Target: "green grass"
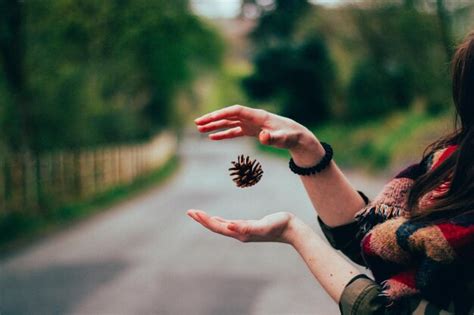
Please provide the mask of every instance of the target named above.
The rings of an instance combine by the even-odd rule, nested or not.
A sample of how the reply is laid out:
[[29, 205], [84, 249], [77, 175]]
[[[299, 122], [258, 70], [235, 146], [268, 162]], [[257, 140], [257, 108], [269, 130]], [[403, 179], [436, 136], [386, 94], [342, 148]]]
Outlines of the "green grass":
[[[337, 122], [330, 122], [311, 129], [319, 140], [330, 143], [334, 149], [336, 162], [346, 168], [361, 168], [372, 172], [376, 172], [388, 169], [397, 168], [420, 159], [426, 146], [447, 132], [452, 124], [451, 113], [435, 116], [413, 110], [395, 113], [386, 118], [368, 121], [363, 123], [352, 124]], [[267, 147], [260, 145], [259, 147], [262, 151], [288, 158], [288, 151]]]
[[424, 113], [410, 111], [396, 113], [384, 119], [375, 120], [360, 124], [346, 124], [338, 123], [325, 125], [312, 130], [320, 140], [328, 142], [334, 147], [336, 160], [344, 167], [361, 167], [373, 171], [382, 170], [388, 168], [396, 168], [403, 164], [417, 161], [421, 156], [425, 147], [447, 131], [449, 123], [449, 115], [434, 116]]
[[117, 186], [92, 198], [39, 213], [7, 213], [0, 216], [0, 248], [2, 251], [14, 248], [33, 239], [51, 232], [91, 215], [99, 212], [112, 205], [138, 194], [146, 189], [161, 183], [172, 175], [177, 168], [179, 164], [178, 158], [174, 157], [167, 162], [162, 168], [140, 177], [131, 183]]

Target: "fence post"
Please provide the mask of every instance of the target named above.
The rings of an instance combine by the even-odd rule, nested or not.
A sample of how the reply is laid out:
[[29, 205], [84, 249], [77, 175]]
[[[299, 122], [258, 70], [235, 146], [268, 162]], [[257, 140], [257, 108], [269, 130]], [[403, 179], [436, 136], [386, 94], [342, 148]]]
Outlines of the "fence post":
[[93, 180], [95, 193], [100, 192], [101, 192], [101, 185], [100, 181], [101, 175], [101, 166], [103, 166], [103, 165], [100, 161], [100, 150], [101, 149], [97, 148], [92, 151], [93, 164], [93, 176], [94, 176]]
[[68, 152], [63, 152], [64, 166], [65, 173], [64, 174], [65, 182], [66, 182], [65, 186], [66, 192], [67, 190], [66, 197], [67, 199], [71, 199], [75, 194], [76, 190], [75, 167], [75, 162], [74, 153], [70, 151]]
[[21, 155], [23, 168], [23, 183], [24, 187], [23, 192], [24, 192], [23, 197], [23, 209], [33, 208], [34, 204], [33, 200], [35, 195], [35, 188], [34, 177], [35, 179], [34, 173], [34, 169], [32, 169], [33, 164], [31, 160], [31, 156], [30, 152], [26, 152]]
[[55, 191], [60, 195], [62, 199], [61, 201], [64, 201], [66, 197], [66, 193], [67, 189], [66, 190], [65, 174], [64, 155], [63, 151], [60, 151], [55, 154], [56, 159], [55, 159], [57, 163], [56, 164], [58, 169], [56, 173], [57, 177], [55, 181], [55, 184], [57, 188]]
[[1, 156], [0, 161], [0, 211], [5, 212], [7, 211], [6, 206], [6, 195], [5, 186], [6, 188], [5, 182], [6, 180], [5, 175], [5, 171], [6, 167], [5, 166], [5, 162], [6, 158]]

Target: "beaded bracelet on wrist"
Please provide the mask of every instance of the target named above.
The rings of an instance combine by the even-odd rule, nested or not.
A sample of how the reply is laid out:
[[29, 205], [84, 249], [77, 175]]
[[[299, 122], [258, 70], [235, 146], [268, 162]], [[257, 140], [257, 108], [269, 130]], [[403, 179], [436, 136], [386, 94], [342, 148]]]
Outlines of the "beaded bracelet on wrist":
[[314, 166], [306, 168], [301, 167], [295, 164], [294, 160], [291, 158], [289, 162], [289, 167], [292, 172], [299, 175], [306, 176], [313, 175], [320, 172], [326, 168], [330, 163], [333, 157], [333, 151], [332, 147], [328, 144], [324, 142], [321, 142], [321, 144], [325, 150], [325, 154], [318, 164]]

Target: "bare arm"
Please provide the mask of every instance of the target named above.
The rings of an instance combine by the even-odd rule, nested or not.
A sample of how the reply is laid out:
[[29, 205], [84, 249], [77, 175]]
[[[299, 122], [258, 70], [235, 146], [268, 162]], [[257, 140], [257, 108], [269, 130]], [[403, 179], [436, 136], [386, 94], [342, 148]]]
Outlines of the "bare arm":
[[[354, 220], [354, 216], [356, 212], [365, 206], [365, 202], [353, 187], [334, 161], [331, 161], [330, 165], [320, 173], [308, 176], [300, 176], [302, 182], [313, 205], [324, 222], [330, 226], [336, 226], [348, 223]], [[294, 149], [290, 149], [290, 153], [297, 165], [303, 167], [309, 167], [318, 163], [324, 154], [324, 149], [314, 135], [309, 131], [303, 131], [300, 137], [300, 145]]]
[[[312, 166], [319, 162], [324, 154], [324, 150], [315, 135], [305, 127], [290, 119], [261, 110], [235, 105], [202, 116], [195, 121], [200, 132], [212, 132], [208, 137], [212, 140], [221, 140], [244, 136], [257, 137], [262, 144], [274, 146], [279, 148], [288, 149], [296, 164], [302, 167]], [[363, 200], [333, 161], [327, 169], [320, 173], [310, 176], [302, 176], [301, 178], [311, 202], [323, 221], [330, 226], [336, 226], [352, 222], [355, 213], [365, 205]]]
[[339, 303], [343, 292], [350, 280], [360, 273], [358, 269], [344, 259], [329, 245], [307, 225], [297, 218], [294, 218], [289, 226], [288, 233], [288, 241], [296, 250], [300, 255], [315, 278], [336, 303]]

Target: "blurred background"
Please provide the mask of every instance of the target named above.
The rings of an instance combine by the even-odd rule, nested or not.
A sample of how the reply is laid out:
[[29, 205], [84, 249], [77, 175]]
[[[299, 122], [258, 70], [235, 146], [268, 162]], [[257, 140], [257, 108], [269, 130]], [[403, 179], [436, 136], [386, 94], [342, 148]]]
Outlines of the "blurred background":
[[[373, 197], [395, 170], [420, 159], [425, 147], [454, 126], [449, 74], [450, 60], [457, 43], [474, 28], [474, 3], [470, 0], [119, 0], [102, 1], [82, 0], [0, 0], [0, 265], [0, 314], [62, 313], [257, 314], [337, 314], [337, 309], [290, 250], [274, 245], [262, 247], [245, 246], [213, 236], [188, 221], [183, 215], [186, 208], [201, 208], [225, 216], [257, 217], [276, 210], [293, 210], [314, 224], [315, 215], [297, 179], [286, 170], [287, 152], [265, 148], [245, 139], [216, 145], [199, 136], [193, 127], [193, 119], [209, 111], [235, 104], [263, 108], [292, 118], [313, 130], [317, 137], [333, 145], [338, 163], [346, 170], [353, 184]], [[226, 172], [231, 160], [242, 153], [258, 157], [266, 171], [262, 184], [244, 192], [234, 188]]]

